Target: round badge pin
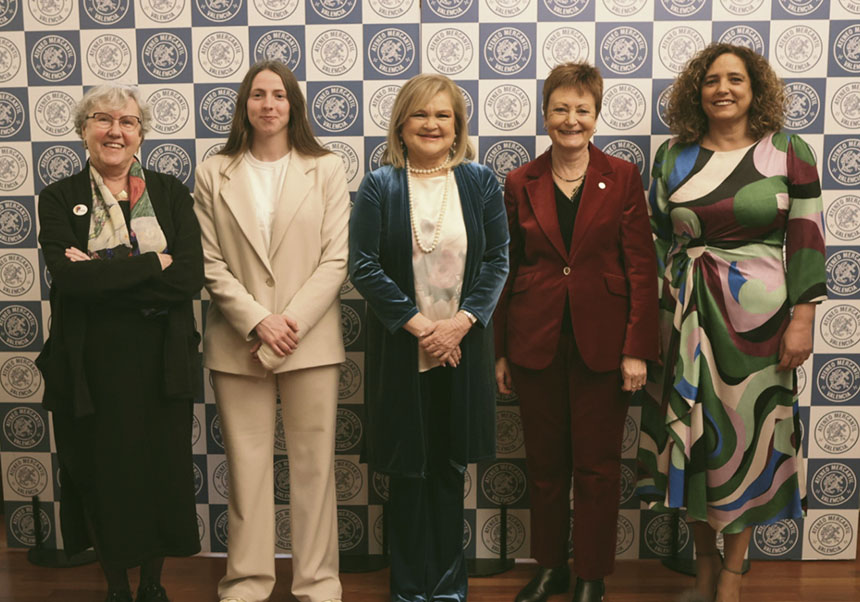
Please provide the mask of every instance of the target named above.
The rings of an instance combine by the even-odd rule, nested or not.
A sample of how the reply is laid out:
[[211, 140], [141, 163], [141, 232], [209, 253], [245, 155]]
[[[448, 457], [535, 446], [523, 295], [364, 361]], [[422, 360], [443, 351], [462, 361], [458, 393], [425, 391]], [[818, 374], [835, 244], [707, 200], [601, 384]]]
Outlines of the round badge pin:
[[606, 188], [606, 184], [604, 182], [600, 182], [598, 185], [598, 186], [601, 190]]
[[88, 209], [86, 205], [82, 204], [76, 204], [73, 209], [73, 213], [77, 216], [81, 216], [85, 215], [88, 211]]

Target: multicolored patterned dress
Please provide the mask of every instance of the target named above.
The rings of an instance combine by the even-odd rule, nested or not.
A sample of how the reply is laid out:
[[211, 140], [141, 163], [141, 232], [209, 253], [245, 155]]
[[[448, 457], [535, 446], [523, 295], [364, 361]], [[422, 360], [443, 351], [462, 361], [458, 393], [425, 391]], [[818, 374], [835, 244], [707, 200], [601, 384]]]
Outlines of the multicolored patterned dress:
[[642, 412], [638, 493], [655, 509], [686, 508], [688, 518], [707, 522], [717, 531], [736, 534], [748, 526], [801, 516], [805, 487], [794, 371], [777, 371], [780, 343], [795, 304], [822, 301], [826, 295], [825, 251], [820, 184], [812, 152], [800, 137], [776, 132], [745, 148], [720, 153], [670, 139], [660, 147], [655, 158], [650, 203], [660, 273], [662, 366], [652, 366]]

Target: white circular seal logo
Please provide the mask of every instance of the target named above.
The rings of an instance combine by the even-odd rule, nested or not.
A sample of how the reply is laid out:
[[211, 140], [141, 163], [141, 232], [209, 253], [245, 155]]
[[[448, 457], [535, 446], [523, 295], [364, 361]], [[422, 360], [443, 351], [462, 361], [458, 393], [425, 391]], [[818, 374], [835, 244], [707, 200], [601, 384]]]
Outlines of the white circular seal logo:
[[314, 39], [311, 49], [312, 59], [316, 68], [326, 75], [337, 76], [345, 74], [354, 66], [358, 56], [358, 46], [350, 34], [341, 30], [333, 29], [323, 32]]
[[30, 13], [40, 24], [52, 26], [60, 24], [66, 21], [72, 12], [74, 4], [71, 0], [28, 0], [27, 5]]
[[527, 93], [517, 85], [511, 84], [503, 84], [490, 91], [485, 100], [484, 107], [485, 117], [496, 128], [507, 131], [514, 130], [526, 124], [531, 114], [531, 102]]
[[272, 30], [262, 35], [255, 45], [254, 50], [254, 58], [255, 62], [266, 60], [277, 60], [287, 65], [291, 70], [295, 71], [300, 63], [302, 55], [301, 50], [301, 46], [296, 38], [288, 32], [276, 30]]
[[841, 304], [829, 308], [820, 321], [820, 330], [823, 338], [830, 346], [839, 349], [847, 349], [857, 344], [860, 339], [860, 309], [852, 305]]
[[364, 537], [365, 527], [358, 515], [350, 510], [339, 508], [337, 513], [338, 519], [338, 544], [340, 552], [352, 550], [360, 544]]
[[622, 443], [622, 451], [624, 452], [628, 451], [638, 444], [639, 436], [639, 429], [637, 424], [633, 417], [628, 414], [626, 417], [625, 422], [624, 433]]
[[372, 67], [381, 74], [387, 76], [398, 76], [404, 74], [412, 65], [416, 57], [416, 49], [412, 38], [403, 30], [396, 28], [386, 28], [376, 33], [371, 39], [368, 45], [368, 58]]
[[857, 241], [860, 237], [860, 196], [853, 194], [846, 194], [836, 199], [830, 203], [825, 213], [825, 222], [829, 233], [836, 238], [846, 241]]
[[[847, 186], [857, 186], [860, 182], [860, 139], [856, 138], [848, 138], [840, 142], [833, 148], [828, 157], [827, 164], [828, 170], [833, 179], [840, 184]], [[860, 46], [860, 40], [858, 40], [858, 46]]]
[[433, 13], [442, 18], [449, 19], [456, 19], [466, 14], [473, 4], [475, 0], [427, 0], [427, 6]]
[[508, 462], [496, 462], [483, 472], [481, 483], [481, 489], [484, 495], [488, 500], [497, 505], [509, 505], [516, 504], [526, 493], [526, 480], [525, 473], [515, 464]]
[[705, 47], [705, 40], [697, 30], [688, 26], [678, 26], [666, 32], [659, 43], [658, 50], [661, 62], [670, 72], [677, 73], [682, 70], [690, 58]]
[[300, 0], [254, 0], [254, 5], [258, 13], [268, 20], [277, 21], [283, 20], [291, 16], [297, 8]]
[[[32, 219], [30, 213], [20, 202], [13, 200], [0, 200], [0, 243], [8, 245], [16, 245], [25, 240], [32, 230]], [[4, 171], [10, 167], [4, 164], [1, 153], [0, 156], [0, 189], [2, 189]], [[5, 149], [0, 146], [0, 153]]]
[[590, 0], [541, 0], [550, 13], [558, 17], [573, 17], [581, 13], [588, 7]]
[[495, 143], [488, 149], [484, 157], [484, 164], [491, 168], [499, 180], [502, 185], [506, 176], [509, 172], [527, 163], [530, 159], [528, 151], [519, 142], [508, 140], [504, 140]]
[[838, 296], [848, 296], [857, 293], [860, 288], [860, 253], [852, 249], [845, 249], [833, 253], [826, 262], [827, 278], [827, 287], [829, 291]]
[[646, 0], [603, 0], [604, 6], [612, 13], [618, 16], [631, 16], [639, 12], [646, 4]]
[[427, 45], [427, 57], [433, 69], [442, 74], [452, 75], [463, 72], [471, 63], [474, 57], [474, 49], [471, 38], [460, 29], [452, 28], [445, 28], [438, 31], [431, 37]]
[[199, 110], [204, 126], [213, 133], [226, 136], [229, 132], [237, 100], [237, 92], [231, 88], [223, 87], [218, 87], [209, 91], [202, 99]]
[[785, 85], [785, 102], [784, 106], [785, 112], [785, 128], [791, 130], [801, 130], [813, 123], [820, 113], [820, 99], [816, 90], [806, 82], [792, 82]]
[[839, 506], [854, 499], [857, 488], [857, 478], [853, 470], [846, 464], [839, 462], [830, 462], [819, 467], [812, 476], [811, 487], [814, 497], [823, 504], [829, 506]]
[[373, 11], [382, 17], [389, 19], [400, 17], [407, 13], [414, 3], [414, 0], [369, 0], [369, 5]]
[[849, 129], [860, 129], [860, 82], [850, 82], [840, 87], [834, 95], [831, 101], [831, 113], [834, 119], [842, 126]]
[[636, 477], [632, 469], [625, 464], [621, 464], [620, 493], [620, 504], [624, 504], [628, 502], [632, 499], [635, 492], [636, 481]]
[[[28, 504], [19, 507], [12, 512], [8, 523], [12, 536], [18, 541], [27, 546], [31, 546], [35, 545], [36, 541], [34, 520], [32, 506]], [[39, 510], [40, 521], [42, 526], [42, 543], [48, 541], [52, 531], [52, 523], [46, 511], [41, 508]]]
[[310, 5], [314, 11], [320, 16], [328, 20], [339, 20], [350, 14], [356, 7], [358, 0], [311, 0]]
[[400, 89], [400, 85], [391, 84], [383, 86], [374, 92], [371, 97], [369, 103], [369, 111], [373, 123], [383, 130], [387, 130], [389, 125], [391, 113], [397, 94]]
[[146, 164], [147, 168], [164, 174], [168, 174], [174, 176], [182, 182], [187, 183], [191, 173], [191, 158], [185, 149], [178, 145], [171, 143], [162, 143], [157, 146], [147, 155]]
[[363, 432], [363, 427], [360, 418], [355, 412], [350, 409], [340, 407], [337, 411], [336, 427], [335, 432], [335, 451], [339, 453], [350, 451], [360, 443]]
[[32, 67], [39, 77], [48, 82], [60, 82], [68, 78], [73, 72], [77, 64], [77, 56], [74, 48], [66, 38], [58, 35], [49, 34], [39, 39], [33, 47], [30, 55]]
[[644, 36], [637, 29], [627, 26], [621, 26], [610, 30], [601, 41], [600, 48], [601, 57], [607, 69], [616, 74], [625, 75], [633, 73], [642, 67], [648, 57], [648, 46]]
[[645, 154], [639, 145], [630, 140], [622, 139], [614, 139], [603, 147], [603, 152], [607, 154], [635, 164], [641, 176], [645, 171]]
[[765, 555], [774, 557], [779, 556], [783, 556], [795, 548], [800, 538], [800, 533], [797, 525], [792, 519], [783, 519], [774, 523], [766, 525], [759, 525], [754, 527], [752, 539], [757, 549]]
[[737, 16], [745, 16], [751, 14], [760, 8], [765, 0], [720, 0], [721, 5], [730, 13]]
[[236, 74], [243, 65], [245, 60], [244, 53], [241, 42], [233, 34], [226, 32], [215, 32], [205, 37], [198, 49], [198, 62], [205, 72], [214, 77], [221, 78], [226, 78]]
[[511, 454], [521, 449], [524, 444], [524, 435], [521, 421], [518, 413], [499, 408], [496, 412], [497, 434], [497, 452], [501, 454]]
[[30, 309], [21, 305], [14, 304], [7, 306], [0, 311], [0, 340], [9, 347], [17, 349], [28, 347], [34, 343], [39, 335], [37, 318]]
[[589, 46], [587, 38], [579, 30], [565, 26], [552, 31], [545, 40], [542, 49], [542, 57], [546, 65], [551, 68], [559, 64], [570, 61], [577, 62], [586, 60], [589, 52]]
[[[666, 556], [670, 554], [673, 546], [672, 527], [673, 514], [666, 513], [659, 514], [650, 520], [646, 526], [644, 534], [646, 545], [651, 552], [658, 556]], [[673, 518], [678, 522], [678, 550], [682, 549], [688, 544], [690, 536], [689, 527], [685, 521], [677, 518]]]
[[601, 118], [612, 128], [618, 130], [631, 129], [641, 122], [645, 115], [646, 103], [644, 95], [635, 85], [621, 83], [609, 87], [605, 92], [602, 104]]
[[339, 400], [345, 400], [350, 398], [356, 394], [361, 386], [362, 378], [361, 370], [356, 362], [348, 357], [345, 361], [339, 364], [340, 368], [338, 395]]
[[[860, 392], [860, 366], [852, 359], [848, 357], [837, 357], [826, 362], [819, 370], [817, 378], [817, 387], [820, 394], [828, 401], [835, 403], [843, 403], [852, 399]], [[850, 336], [856, 336], [857, 320], [857, 314], [848, 314], [838, 311], [833, 314], [827, 326], [835, 328], [838, 332], [843, 327], [838, 324], [846, 315], [848, 323], [844, 328], [850, 332]], [[855, 312], [859, 311], [852, 306], [838, 306], [832, 309], [851, 307]], [[829, 311], [825, 318], [830, 315]], [[838, 322], [834, 326], [833, 322]]]
[[101, 25], [111, 25], [120, 21], [128, 12], [131, 4], [131, 0], [83, 0], [83, 7], [88, 16], [95, 22]]
[[483, 52], [486, 63], [497, 74], [507, 76], [514, 75], [524, 70], [532, 58], [532, 46], [527, 36], [517, 28], [509, 27], [503, 27], [494, 31], [485, 42]]
[[139, 4], [143, 13], [152, 21], [158, 23], [167, 23], [175, 20], [181, 15], [185, 5], [185, 0], [141, 0]]
[[103, 34], [93, 40], [90, 44], [86, 53], [87, 63], [91, 71], [99, 78], [105, 80], [115, 80], [126, 74], [131, 66], [131, 50], [128, 44], [122, 37], [112, 34]]
[[830, 454], [842, 454], [852, 449], [860, 437], [860, 425], [855, 417], [850, 413], [839, 410], [835, 410], [823, 415], [815, 425], [814, 434], [815, 441], [820, 449]]
[[0, 83], [8, 81], [17, 75], [21, 66], [21, 55], [17, 45], [5, 37], [0, 37]]
[[18, 134], [23, 126], [25, 114], [24, 107], [21, 101], [15, 96], [8, 92], [0, 90], [0, 138], [9, 138]]
[[860, 1], [856, 0], [839, 0], [840, 5], [848, 11], [854, 14], [860, 14]]
[[201, 15], [208, 20], [217, 23], [225, 23], [233, 18], [242, 10], [244, 10], [244, 2], [233, 0], [195, 0], [195, 3]]
[[807, 373], [804, 367], [801, 365], [796, 368], [797, 382], [796, 388], [797, 390], [797, 395], [801, 395], [805, 391], [807, 384]]
[[841, 515], [835, 514], [828, 514], [817, 518], [812, 524], [809, 531], [809, 543], [816, 552], [826, 556], [833, 556], [846, 552], [854, 542], [854, 535], [851, 521]]
[[334, 468], [336, 496], [338, 503], [345, 503], [355, 498], [361, 490], [363, 486], [363, 479], [362, 474], [358, 466], [352, 461], [342, 458], [336, 458]]
[[781, 7], [788, 13], [795, 16], [805, 16], [812, 13], [821, 6], [824, 0], [778, 0]]
[[[499, 554], [501, 549], [501, 514], [493, 514], [484, 524], [481, 529], [481, 539], [485, 547], [494, 554]], [[523, 523], [516, 515], [508, 514], [507, 519], [507, 550], [509, 554], [517, 552], [523, 545], [525, 541], [525, 529]]]
[[171, 33], [164, 32], [155, 34], [146, 40], [141, 51], [141, 57], [144, 68], [152, 77], [162, 80], [170, 79], [179, 75], [185, 68], [188, 62], [188, 51], [183, 41], [177, 36]]
[[[31, 449], [38, 446], [43, 440], [46, 434], [46, 425], [41, 415], [35, 410], [27, 406], [20, 406], [7, 411], [3, 421], [3, 429], [6, 439], [14, 446], [21, 449]], [[6, 370], [5, 363], [2, 370]], [[4, 377], [4, 389], [6, 381]]]
[[[14, 356], [4, 362], [0, 370], [0, 381], [4, 390], [11, 396], [18, 399], [24, 399], [32, 396], [39, 391], [42, 381], [41, 373], [31, 359], [21, 356]], [[0, 270], [5, 270], [5, 265]]]
[[840, 67], [851, 73], [860, 73], [860, 24], [853, 24], [842, 30], [837, 36], [833, 46], [833, 55]]
[[66, 145], [55, 145], [44, 150], [38, 158], [37, 167], [38, 174], [41, 181], [45, 186], [68, 177], [79, 171], [83, 168], [83, 164], [77, 153]]
[[797, 25], [787, 29], [778, 37], [775, 47], [775, 53], [778, 63], [788, 71], [795, 73], [800, 73], [808, 71], [817, 64], [823, 54], [823, 43], [819, 34], [813, 29], [805, 25]]
[[183, 128], [188, 121], [190, 114], [189, 104], [184, 95], [173, 89], [163, 88], [154, 92], [149, 96], [148, 101], [153, 115], [152, 129], [158, 133], [166, 135], [174, 134]]
[[616, 555], [622, 554], [629, 550], [633, 544], [635, 536], [635, 532], [634, 527], [631, 521], [623, 515], [619, 514], [617, 521], [616, 548]]
[[62, 91], [49, 91], [41, 96], [37, 101], [35, 107], [35, 121], [39, 128], [46, 133], [53, 136], [65, 136], [73, 131], [74, 126], [72, 117], [76, 103], [70, 95]]
[[224, 444], [220, 424], [220, 419], [219, 415], [215, 414], [210, 424], [210, 435], [211, 439], [220, 449], [224, 449]]
[[0, 292], [8, 296], [15, 297], [19, 297], [29, 291], [32, 287], [35, 281], [35, 271], [30, 261], [24, 256], [14, 252], [8, 252], [0, 256]]
[[358, 117], [358, 101], [354, 93], [348, 88], [338, 85], [329, 85], [322, 89], [315, 95], [311, 104], [314, 117], [318, 125], [323, 129], [332, 133], [340, 133], [354, 125]]
[[718, 41], [722, 43], [744, 46], [761, 55], [764, 49], [764, 41], [761, 34], [755, 28], [745, 25], [736, 25], [726, 30], [720, 37]]
[[347, 182], [352, 182], [357, 175], [359, 162], [358, 155], [353, 147], [345, 142], [337, 141], [329, 141], [322, 146], [340, 156], [344, 164], [345, 171]]

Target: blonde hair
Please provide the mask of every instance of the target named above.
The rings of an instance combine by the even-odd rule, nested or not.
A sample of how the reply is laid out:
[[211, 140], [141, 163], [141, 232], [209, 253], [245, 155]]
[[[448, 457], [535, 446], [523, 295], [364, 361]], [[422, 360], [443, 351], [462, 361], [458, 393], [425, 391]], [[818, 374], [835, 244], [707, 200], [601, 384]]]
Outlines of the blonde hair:
[[422, 74], [412, 78], [403, 85], [398, 93], [393, 106], [387, 137], [387, 147], [381, 160], [381, 164], [389, 164], [396, 168], [404, 168], [406, 163], [406, 154], [401, 137], [402, 128], [407, 119], [416, 111], [426, 105], [437, 93], [448, 92], [454, 112], [455, 130], [455, 137], [452, 149], [452, 158], [451, 165], [455, 166], [467, 160], [475, 159], [475, 151], [469, 139], [465, 100], [458, 86], [446, 76], [437, 74]]

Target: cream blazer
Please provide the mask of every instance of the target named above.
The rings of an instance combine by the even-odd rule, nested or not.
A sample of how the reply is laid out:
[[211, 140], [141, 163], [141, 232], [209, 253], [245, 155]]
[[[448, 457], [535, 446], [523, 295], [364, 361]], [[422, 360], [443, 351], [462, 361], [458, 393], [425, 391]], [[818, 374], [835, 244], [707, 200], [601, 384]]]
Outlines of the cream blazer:
[[342, 160], [334, 153], [315, 158], [293, 153], [274, 215], [270, 248], [265, 249], [253, 203], [248, 199], [250, 189], [249, 175], [241, 155], [234, 157], [215, 155], [198, 166], [195, 177], [195, 211], [201, 227], [206, 287], [210, 297], [203, 342], [204, 365], [211, 370], [261, 377], [268, 371], [263, 365], [252, 360], [250, 350], [257, 338], [253, 328], [271, 313], [282, 313], [298, 322], [299, 345], [294, 353], [275, 363], [272, 371], [279, 372], [339, 363], [344, 360], [339, 292], [347, 276], [349, 197]]

